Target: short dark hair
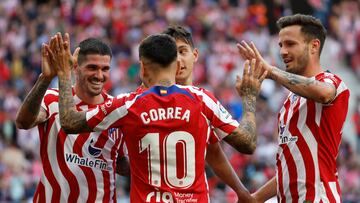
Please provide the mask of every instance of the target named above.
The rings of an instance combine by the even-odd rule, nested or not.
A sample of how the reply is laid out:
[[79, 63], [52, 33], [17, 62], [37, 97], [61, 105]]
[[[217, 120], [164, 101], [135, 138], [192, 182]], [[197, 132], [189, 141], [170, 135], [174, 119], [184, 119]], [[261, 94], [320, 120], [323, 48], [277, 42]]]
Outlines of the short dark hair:
[[84, 62], [86, 56], [92, 54], [106, 55], [110, 56], [111, 59], [112, 57], [112, 53], [111, 49], [107, 44], [100, 40], [95, 38], [88, 38], [82, 41], [81, 41], [79, 45], [80, 49], [78, 57], [78, 64], [80, 64], [83, 62]]
[[301, 32], [304, 33], [305, 37], [306, 40], [309, 41], [313, 39], [319, 39], [320, 41], [320, 54], [321, 52], [325, 42], [326, 34], [326, 30], [325, 28], [322, 24], [320, 20], [312, 16], [309, 15], [297, 14], [294, 15], [281, 17], [277, 22], [277, 25], [280, 30], [286, 27], [294, 25], [300, 25], [301, 27]]
[[169, 26], [161, 33], [169, 35], [175, 39], [176, 40], [182, 40], [191, 46], [191, 48], [194, 48], [194, 45], [191, 32], [190, 32], [183, 27], [184, 26], [176, 25], [173, 25]]
[[147, 37], [140, 43], [139, 52], [139, 58], [148, 60], [153, 63], [159, 64], [163, 67], [165, 67], [171, 64], [177, 57], [177, 48], [176, 43], [174, 39], [168, 35], [164, 34], [155, 34]]

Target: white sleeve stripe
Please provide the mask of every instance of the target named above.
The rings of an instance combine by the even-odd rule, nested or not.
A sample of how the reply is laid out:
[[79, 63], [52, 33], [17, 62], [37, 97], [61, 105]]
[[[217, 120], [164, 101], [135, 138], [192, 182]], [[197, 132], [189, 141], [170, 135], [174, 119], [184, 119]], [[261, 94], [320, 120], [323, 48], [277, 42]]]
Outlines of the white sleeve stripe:
[[342, 93], [343, 92], [347, 90], [348, 90], [348, 89], [344, 82], [342, 80], [337, 89], [336, 97]]
[[97, 106], [97, 107], [91, 110], [86, 113], [86, 120], [88, 121], [93, 117], [99, 113], [99, 106]]
[[111, 125], [115, 122], [120, 119], [127, 114], [127, 110], [125, 105], [122, 106], [116, 109], [109, 114], [105, 117], [104, 118], [97, 126], [95, 126], [94, 130], [96, 131], [100, 131], [108, 129], [110, 125]]
[[129, 96], [131, 94], [129, 93], [123, 93], [116, 96], [117, 100], [118, 99]]
[[136, 97], [129, 101], [126, 101], [125, 104], [117, 108], [105, 117], [104, 118], [94, 129], [95, 131], [99, 131], [108, 129], [112, 124], [116, 122], [120, 119], [124, 117], [128, 113], [128, 109], [134, 104], [137, 99], [139, 95], [136, 95]]
[[216, 102], [209, 97], [208, 95], [201, 91], [194, 89], [196, 88], [189, 87], [189, 90], [194, 93], [198, 95], [199, 95], [203, 96], [203, 100], [206, 106], [210, 108], [216, 117], [223, 122], [226, 122], [220, 118], [219, 115], [213, 110], [217, 109], [218, 106]]

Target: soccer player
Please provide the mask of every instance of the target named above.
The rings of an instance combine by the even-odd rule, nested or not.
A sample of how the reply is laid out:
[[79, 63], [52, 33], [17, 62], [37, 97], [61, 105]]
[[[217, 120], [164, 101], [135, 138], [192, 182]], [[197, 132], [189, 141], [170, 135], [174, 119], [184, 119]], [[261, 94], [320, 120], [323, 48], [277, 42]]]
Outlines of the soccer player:
[[336, 75], [328, 71], [324, 71], [320, 64], [320, 54], [325, 41], [326, 31], [320, 21], [312, 16], [297, 14], [280, 18], [276, 23], [280, 29], [279, 38], [280, 54], [286, 66], [285, 71], [279, 69], [266, 63], [252, 42], [250, 46], [245, 42], [238, 44], [239, 51], [247, 59], [256, 58], [264, 63], [268, 73], [267, 78], [274, 80], [290, 90], [289, 94], [278, 115], [278, 136], [279, 147], [276, 157], [277, 175], [254, 194], [259, 201], [263, 202], [276, 194], [279, 202], [341, 202], [341, 195], [336, 164], [342, 134], [342, 130], [348, 110], [349, 96], [349, 90], [341, 79]]
[[[248, 121], [239, 123], [233, 120], [231, 116], [211, 94], [206, 94], [196, 87], [175, 85], [175, 76], [178, 69], [177, 58], [177, 49], [175, 40], [166, 34], [151, 35], [143, 40], [139, 49], [141, 68], [140, 72], [144, 83], [151, 88], [142, 93], [132, 93], [125, 96], [120, 96], [86, 113], [77, 111], [71, 94], [71, 85], [69, 81], [71, 70], [71, 56], [68, 44], [68, 38], [65, 34], [65, 40], [59, 35], [59, 45], [54, 51], [57, 73], [59, 79], [60, 99], [59, 104], [61, 125], [67, 133], [75, 133], [81, 131], [99, 131], [113, 127], [119, 127], [123, 133], [129, 156], [131, 169], [131, 183], [130, 200], [138, 202], [209, 202], [206, 180], [204, 169], [206, 148], [211, 130], [208, 123], [210, 122], [219, 136], [225, 136], [230, 134], [238, 138], [240, 143], [242, 135], [255, 132], [255, 106], [261, 83], [267, 72], [254, 72], [256, 62], [253, 59], [249, 68], [249, 62], [245, 63], [245, 70], [242, 79], [238, 78], [237, 83], [237, 89], [240, 95], [244, 98]], [[261, 63], [257, 63], [257, 69], [262, 69]]]
[[[48, 89], [50, 83], [57, 74], [50, 66], [53, 66], [50, 53], [50, 48], [54, 48], [57, 38], [53, 36], [49, 45], [45, 44], [42, 47], [42, 71], [36, 83], [25, 99], [18, 112], [16, 119], [17, 128], [28, 129], [37, 125], [40, 136], [40, 154], [43, 166], [42, 175], [33, 199], [33, 202], [116, 202], [115, 185], [115, 164], [119, 148], [121, 137], [118, 129], [112, 128], [99, 132], [76, 134], [66, 134], [61, 127], [60, 123], [58, 101], [60, 92], [56, 89]], [[74, 98], [77, 110], [87, 110], [111, 100], [111, 96], [103, 92], [103, 86], [109, 79], [110, 62], [112, 55], [111, 50], [108, 45], [97, 39], [90, 38], [81, 42], [73, 57], [79, 59], [74, 66], [76, 79], [71, 95]], [[123, 159], [119, 159], [124, 166]]]
[[[194, 45], [191, 33], [181, 26], [169, 26], [161, 33], [167, 34], [171, 36], [175, 39], [177, 47], [178, 54], [177, 59], [180, 64], [180, 69], [176, 76], [176, 84], [183, 85], [192, 85], [193, 81], [193, 76], [192, 76], [194, 64], [197, 60], [199, 56], [198, 50]], [[252, 202], [251, 197], [248, 192], [239, 179], [239, 178], [229, 162], [221, 147], [219, 142], [215, 142], [219, 140], [217, 138], [216, 140], [207, 145], [206, 161], [213, 170], [217, 176], [234, 190], [237, 194], [239, 202]], [[244, 137], [243, 146], [235, 148], [240, 152], [248, 154], [252, 154], [256, 147], [257, 133], [252, 134], [247, 134], [254, 137]], [[227, 142], [231, 142], [232, 136], [227, 136], [223, 138]], [[203, 90], [205, 94], [208, 91]]]

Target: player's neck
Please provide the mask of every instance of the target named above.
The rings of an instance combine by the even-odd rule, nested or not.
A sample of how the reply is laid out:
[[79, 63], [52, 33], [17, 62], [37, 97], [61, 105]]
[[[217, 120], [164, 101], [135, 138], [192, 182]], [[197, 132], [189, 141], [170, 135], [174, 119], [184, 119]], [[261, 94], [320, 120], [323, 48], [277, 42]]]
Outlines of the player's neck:
[[319, 61], [315, 61], [317, 60], [313, 61], [310, 61], [307, 67], [306, 68], [306, 69], [302, 75], [303, 76], [308, 77], [312, 77], [317, 75], [323, 71], [320, 65]]
[[104, 98], [103, 98], [102, 94], [101, 94], [94, 96], [81, 89], [78, 85], [75, 85], [75, 93], [79, 99], [87, 104], [100, 104], [104, 102]]
[[149, 86], [156, 86], [154, 85], [163, 86], [170, 86], [175, 84], [175, 71], [159, 71], [157, 72], [151, 73], [149, 81], [148, 79]]
[[176, 80], [176, 84], [187, 86], [188, 85], [192, 85], [193, 83], [192, 77], [191, 77], [184, 79]]

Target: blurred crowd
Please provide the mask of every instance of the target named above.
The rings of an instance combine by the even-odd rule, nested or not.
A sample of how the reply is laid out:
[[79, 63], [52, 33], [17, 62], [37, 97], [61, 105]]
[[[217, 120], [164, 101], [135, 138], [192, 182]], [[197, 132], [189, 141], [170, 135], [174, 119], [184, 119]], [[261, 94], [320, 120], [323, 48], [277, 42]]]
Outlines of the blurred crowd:
[[[111, 68], [111, 80], [105, 90], [114, 95], [135, 90], [140, 83], [138, 75], [139, 68], [137, 48], [140, 40], [147, 35], [160, 32], [169, 24], [185, 25], [192, 32], [195, 43], [200, 52], [200, 57], [194, 69], [194, 84], [209, 89], [218, 97], [236, 119], [240, 119], [242, 112], [241, 98], [236, 94], [234, 87], [236, 74], [242, 73], [242, 61], [237, 51], [236, 43], [242, 40], [253, 41], [267, 60], [279, 67], [283, 66], [278, 52], [276, 20], [281, 16], [297, 13], [311, 14], [321, 19], [328, 31], [328, 36], [323, 53], [326, 62], [335, 67], [326, 67], [336, 73], [337, 69], [345, 69], [360, 80], [360, 3], [356, 0], [312, 0], [306, 1], [290, 0], [159, 0], [0, 0], [0, 201], [18, 202], [31, 199], [41, 174], [41, 162], [39, 156], [39, 139], [37, 129], [27, 130], [17, 130], [13, 122], [17, 111], [22, 101], [33, 85], [41, 71], [40, 50], [42, 43], [46, 43], [57, 31], [70, 33], [73, 50], [81, 40], [90, 37], [99, 37], [111, 46], [113, 53]], [[223, 148], [234, 168], [245, 185], [251, 191], [255, 191], [275, 174], [275, 156], [277, 149], [276, 124], [278, 111], [289, 91], [271, 81], [265, 80], [257, 107], [258, 145], [254, 156], [240, 155], [224, 143]], [[338, 166], [344, 203], [360, 202], [360, 95], [354, 109], [349, 112], [351, 125], [356, 129], [354, 135], [346, 135], [357, 139], [358, 149], [345, 140], [340, 147]], [[213, 203], [233, 202], [236, 197], [232, 190], [225, 185], [207, 167], [207, 171], [211, 199]], [[118, 177], [118, 190], [119, 202], [127, 202], [129, 179], [122, 177]], [[53, 81], [52, 87], [57, 87], [57, 81]]]

